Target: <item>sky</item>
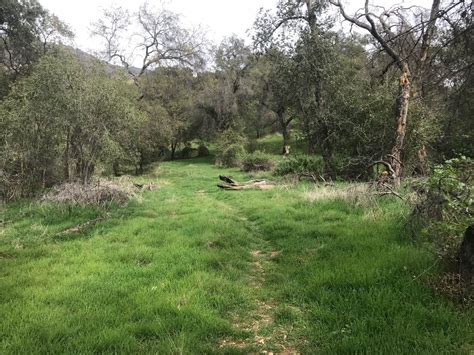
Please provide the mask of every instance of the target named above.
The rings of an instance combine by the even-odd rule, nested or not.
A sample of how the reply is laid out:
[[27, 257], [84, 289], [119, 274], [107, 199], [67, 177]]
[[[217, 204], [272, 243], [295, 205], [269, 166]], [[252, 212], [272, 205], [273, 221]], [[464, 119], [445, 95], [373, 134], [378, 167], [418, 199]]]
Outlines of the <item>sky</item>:
[[[219, 43], [223, 38], [235, 34], [250, 42], [246, 32], [252, 25], [260, 8], [274, 9], [278, 0], [165, 0], [164, 3], [166, 8], [182, 15], [184, 25], [201, 25], [207, 30], [207, 37], [215, 43]], [[98, 19], [101, 13], [101, 8], [107, 8], [114, 4], [127, 9], [131, 12], [135, 12], [143, 1], [136, 0], [38, 0], [42, 5], [56, 15], [63, 21], [70, 25], [76, 35], [74, 45], [88, 52], [94, 52], [100, 50], [100, 40], [90, 37], [90, 23]], [[372, 0], [371, 3], [389, 6], [399, 2], [405, 5], [417, 4], [425, 7], [430, 7], [430, 0]], [[343, 0], [348, 12], [350, 13], [363, 6], [364, 0]], [[149, 0], [149, 5], [160, 4], [159, 0]]]
[[[235, 34], [242, 38], [246, 38], [246, 30], [251, 27], [260, 8], [274, 8], [277, 0], [169, 0], [164, 3], [166, 8], [182, 15], [184, 25], [202, 25], [207, 32], [208, 38], [214, 42], [218, 43], [225, 37]], [[98, 44], [96, 39], [90, 38], [89, 31], [90, 23], [94, 21], [100, 16], [101, 8], [106, 8], [112, 5], [117, 5], [127, 9], [131, 12], [135, 12], [143, 1], [131, 0], [82, 0], [78, 1], [68, 0], [38, 0], [42, 5], [56, 15], [62, 20], [71, 26], [76, 35], [75, 42], [78, 47], [85, 50], [96, 49]], [[159, 1], [148, 1], [150, 5], [159, 4]]]

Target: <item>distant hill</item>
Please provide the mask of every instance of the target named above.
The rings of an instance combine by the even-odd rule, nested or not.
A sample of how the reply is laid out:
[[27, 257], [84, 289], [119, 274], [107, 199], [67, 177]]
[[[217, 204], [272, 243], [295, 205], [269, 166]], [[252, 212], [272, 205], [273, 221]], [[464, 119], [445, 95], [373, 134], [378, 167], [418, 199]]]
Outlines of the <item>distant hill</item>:
[[[112, 64], [107, 62], [102, 59], [97, 57], [78, 48], [73, 47], [69, 46], [63, 46], [68, 50], [78, 59], [80, 63], [87, 64], [91, 63], [97, 60], [104, 63], [106, 67], [107, 72], [112, 73], [124, 69], [124, 67]], [[132, 66], [133, 67], [129, 67], [129, 71], [134, 75], [138, 75], [140, 73], [140, 69]]]

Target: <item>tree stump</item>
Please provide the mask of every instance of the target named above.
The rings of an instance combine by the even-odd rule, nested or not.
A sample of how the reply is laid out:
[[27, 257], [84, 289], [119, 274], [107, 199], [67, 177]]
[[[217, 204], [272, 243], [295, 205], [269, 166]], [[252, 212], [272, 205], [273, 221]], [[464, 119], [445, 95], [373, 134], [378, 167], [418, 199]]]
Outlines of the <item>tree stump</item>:
[[474, 290], [474, 223], [467, 228], [465, 232], [463, 241], [460, 248], [459, 255], [459, 269], [462, 282], [468, 291], [468, 292], [472, 293]]

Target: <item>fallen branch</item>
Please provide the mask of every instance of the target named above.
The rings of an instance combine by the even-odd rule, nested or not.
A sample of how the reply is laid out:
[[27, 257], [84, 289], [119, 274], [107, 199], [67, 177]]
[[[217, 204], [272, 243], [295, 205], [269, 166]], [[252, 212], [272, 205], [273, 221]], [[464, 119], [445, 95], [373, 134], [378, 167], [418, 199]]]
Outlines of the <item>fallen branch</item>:
[[320, 181], [319, 180], [321, 181], [325, 183], [326, 183], [326, 179], [320, 174], [316, 175], [317, 174], [307, 172], [303, 172], [303, 173], [298, 174], [298, 179], [301, 180], [301, 178], [306, 177], [311, 179], [315, 184], [319, 182]]
[[61, 232], [56, 235], [58, 237], [68, 235], [75, 233], [78, 233], [87, 228], [96, 224], [101, 221], [105, 220], [109, 218], [109, 214], [105, 216], [100, 216], [96, 218], [83, 223], [67, 229]]
[[251, 180], [244, 183], [240, 183], [236, 181], [229, 177], [219, 175], [219, 179], [227, 184], [218, 184], [217, 187], [228, 190], [236, 190], [255, 189], [266, 190], [275, 187], [275, 185], [264, 180]]
[[378, 195], [393, 195], [401, 199], [401, 200], [405, 200], [404, 199], [398, 192], [394, 191], [394, 189], [389, 184], [383, 183], [382, 186], [383, 187], [388, 190], [386, 191], [384, 191], [378, 192]]
[[394, 179], [396, 176], [395, 172], [391, 164], [387, 162], [382, 160], [378, 160], [371, 163], [367, 168], [367, 169], [372, 167], [375, 165], [380, 164], [384, 165], [387, 168], [390, 173], [391, 178]]

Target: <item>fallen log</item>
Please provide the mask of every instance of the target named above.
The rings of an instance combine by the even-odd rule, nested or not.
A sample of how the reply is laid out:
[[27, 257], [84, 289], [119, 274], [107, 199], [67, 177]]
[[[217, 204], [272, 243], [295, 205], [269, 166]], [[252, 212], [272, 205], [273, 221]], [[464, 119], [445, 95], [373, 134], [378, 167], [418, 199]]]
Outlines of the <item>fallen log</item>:
[[57, 234], [56, 233], [56, 237], [60, 237], [65, 236], [71, 234], [78, 233], [96, 224], [109, 218], [110, 217], [108, 214], [104, 216], [100, 216], [96, 218], [80, 224], [62, 231]]
[[232, 184], [236, 184], [236, 182], [232, 179], [230, 177], [219, 175], [219, 178], [220, 180], [232, 185]]
[[229, 177], [220, 175], [219, 178], [222, 181], [226, 183], [216, 185], [220, 188], [228, 190], [238, 190], [255, 189], [266, 190], [271, 189], [276, 186], [271, 183], [264, 180], [251, 180], [244, 183], [240, 183], [236, 181]]

